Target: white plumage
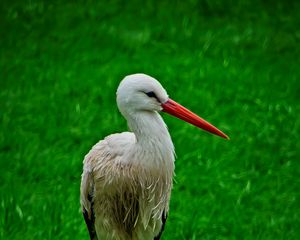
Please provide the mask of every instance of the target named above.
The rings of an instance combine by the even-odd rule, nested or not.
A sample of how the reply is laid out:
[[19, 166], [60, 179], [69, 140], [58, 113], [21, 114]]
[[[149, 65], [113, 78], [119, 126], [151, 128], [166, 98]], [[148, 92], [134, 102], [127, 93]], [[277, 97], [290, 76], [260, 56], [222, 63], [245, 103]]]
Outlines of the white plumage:
[[[126, 119], [131, 132], [127, 132], [110, 135], [96, 144], [85, 157], [81, 185], [81, 203], [84, 215], [89, 231], [91, 239], [106, 240], [148, 240], [159, 239], [169, 210], [169, 204], [172, 186], [172, 180], [174, 173], [174, 148], [169, 133], [165, 124], [158, 112], [164, 110], [182, 119], [200, 127], [195, 121], [195, 116], [190, 117], [192, 121], [186, 118], [190, 112], [183, 114], [179, 108], [184, 108], [168, 98], [166, 92], [158, 81], [151, 77], [143, 74], [136, 74], [125, 77], [117, 89], [117, 102], [119, 110]], [[211, 129], [207, 131], [217, 131]], [[220, 131], [215, 134], [220, 135]]]

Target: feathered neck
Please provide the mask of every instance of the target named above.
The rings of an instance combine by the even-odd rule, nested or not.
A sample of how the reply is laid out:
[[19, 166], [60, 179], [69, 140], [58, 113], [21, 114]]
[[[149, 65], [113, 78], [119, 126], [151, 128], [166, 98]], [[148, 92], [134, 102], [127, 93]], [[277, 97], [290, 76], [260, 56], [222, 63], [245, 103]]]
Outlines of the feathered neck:
[[150, 164], [155, 162], [159, 167], [166, 161], [174, 161], [174, 147], [170, 135], [166, 126], [161, 116], [155, 111], [144, 111], [128, 117], [127, 116], [128, 125], [131, 131], [135, 134], [137, 142], [136, 141], [135, 151], [143, 155], [142, 159], [139, 159], [139, 161], [146, 161]]

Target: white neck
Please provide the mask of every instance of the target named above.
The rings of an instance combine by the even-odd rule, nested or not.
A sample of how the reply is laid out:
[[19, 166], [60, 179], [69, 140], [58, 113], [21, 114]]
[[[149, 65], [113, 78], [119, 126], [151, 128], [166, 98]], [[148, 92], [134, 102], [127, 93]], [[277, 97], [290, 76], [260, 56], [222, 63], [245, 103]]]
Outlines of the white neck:
[[143, 162], [143, 164], [155, 164], [159, 167], [167, 162], [174, 161], [174, 147], [170, 136], [166, 126], [163, 120], [159, 114], [155, 111], [144, 111], [127, 117], [128, 125], [131, 131], [135, 134], [137, 141], [135, 148], [135, 150], [140, 156], [138, 160]]

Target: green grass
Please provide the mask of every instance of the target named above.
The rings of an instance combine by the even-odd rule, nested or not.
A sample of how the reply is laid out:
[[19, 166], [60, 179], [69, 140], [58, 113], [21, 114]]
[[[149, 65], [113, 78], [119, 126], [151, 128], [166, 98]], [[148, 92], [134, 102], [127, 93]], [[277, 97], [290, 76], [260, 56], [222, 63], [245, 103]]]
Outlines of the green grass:
[[299, 160], [300, 106], [299, 102], [300, 84], [300, 29], [300, 1], [205, 1], [143, 1], [112, 1], [108, 4], [100, 1], [39, 1], [35, 0], [15, 1], [2, 1], [0, 12], [0, 239], [59, 239], [64, 240], [89, 239], [80, 211], [79, 200], [79, 188], [83, 157], [95, 142], [109, 134], [127, 129], [125, 121], [118, 112], [115, 102], [115, 92], [119, 82], [125, 75], [137, 72], [144, 72], [159, 79], [171, 97], [210, 121], [230, 136], [231, 142], [208, 134], [178, 120], [165, 115], [177, 152], [176, 171], [176, 182], [172, 196], [170, 213], [163, 239], [283, 239], [300, 239], [300, 165]]

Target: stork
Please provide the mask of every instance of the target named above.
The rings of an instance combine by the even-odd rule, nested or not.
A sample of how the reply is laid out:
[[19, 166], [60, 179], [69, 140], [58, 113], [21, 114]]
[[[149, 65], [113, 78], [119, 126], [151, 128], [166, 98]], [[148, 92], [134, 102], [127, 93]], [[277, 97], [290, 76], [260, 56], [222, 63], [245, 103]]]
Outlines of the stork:
[[127, 121], [130, 132], [117, 133], [108, 136], [96, 144], [85, 157], [81, 183], [80, 200], [85, 221], [87, 225], [91, 240], [160, 240], [168, 214], [174, 171], [174, 147], [167, 128], [159, 113], [163, 111], [205, 130], [212, 133], [228, 139], [227, 135], [189, 110], [169, 98], [167, 92], [157, 80], [145, 74], [134, 74], [126, 77], [121, 81], [117, 90], [117, 104], [120, 112]]

